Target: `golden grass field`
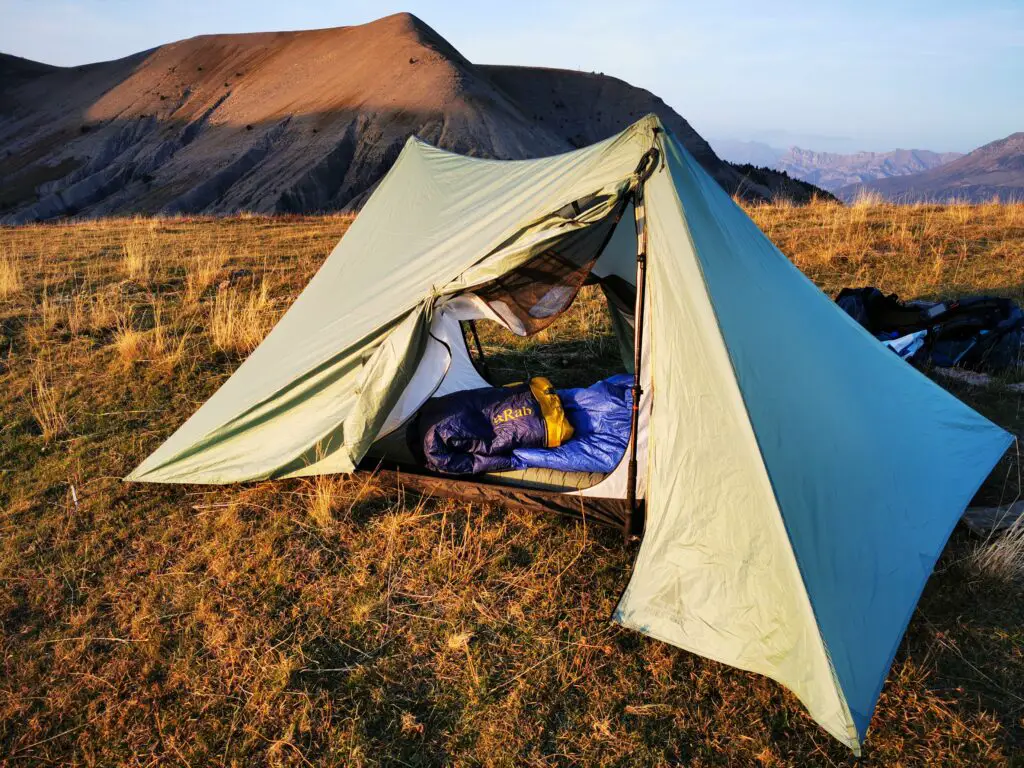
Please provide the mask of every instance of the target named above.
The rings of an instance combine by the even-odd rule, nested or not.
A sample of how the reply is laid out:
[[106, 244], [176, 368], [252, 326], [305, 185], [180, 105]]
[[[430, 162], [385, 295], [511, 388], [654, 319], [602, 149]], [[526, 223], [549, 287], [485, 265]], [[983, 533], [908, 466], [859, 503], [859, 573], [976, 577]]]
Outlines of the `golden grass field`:
[[[269, 482], [222, 488], [132, 485], [119, 481], [217, 388], [279, 317], [349, 225], [346, 217], [267, 218], [244, 216], [226, 219], [122, 219], [0, 229], [0, 763], [7, 765], [697, 765], [847, 765], [852, 760], [779, 685], [626, 631], [609, 621], [634, 553], [611, 531], [507, 509], [412, 498], [351, 477]], [[893, 665], [869, 734], [863, 766], [1024, 765], [1024, 621], [1019, 562], [982, 557], [994, 546], [958, 529], [930, 582]], [[771, 238], [831, 296], [842, 286], [873, 284], [907, 298], [994, 291], [1024, 301], [1024, 205], [887, 206], [815, 204], [805, 207], [774, 205], [749, 209]], [[553, 371], [556, 383], [579, 382], [614, 364], [617, 349], [599, 298], [587, 288], [569, 315], [535, 338], [517, 340], [489, 329], [483, 339], [500, 377]], [[1014, 433], [1022, 429], [1020, 394], [942, 383]], [[1012, 449], [978, 494], [985, 504], [1016, 498], [1019, 468]]]

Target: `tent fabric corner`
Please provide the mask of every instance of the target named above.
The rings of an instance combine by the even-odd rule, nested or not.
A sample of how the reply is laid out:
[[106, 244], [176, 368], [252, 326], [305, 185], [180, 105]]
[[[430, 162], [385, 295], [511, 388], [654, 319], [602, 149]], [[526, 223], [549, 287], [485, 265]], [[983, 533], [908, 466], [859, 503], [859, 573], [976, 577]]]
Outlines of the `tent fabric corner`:
[[[735, 632], [748, 639], [722, 660], [770, 675], [794, 691], [823, 726], [840, 740], [862, 742], [891, 661], [924, 585], [958, 517], [1009, 444], [1009, 435], [896, 357], [857, 326], [792, 265], [681, 147], [666, 141], [667, 181], [648, 190], [653, 242], [661, 244], [651, 253], [655, 396], [647, 533], [619, 613], [630, 626], [653, 626], [670, 641], [712, 657], [728, 647]], [[717, 577], [733, 597], [755, 589], [745, 601], [722, 599], [721, 587], [693, 589], [701, 570], [722, 568]], [[813, 681], [779, 662], [794, 654], [821, 668]], [[794, 591], [805, 597], [774, 620], [763, 615], [766, 604], [777, 606]], [[687, 431], [658, 419], [662, 408], [683, 417]], [[825, 673], [837, 683], [839, 708], [829, 701]], [[674, 365], [688, 372], [685, 385], [672, 375]], [[752, 440], [743, 456], [736, 453], [745, 436]], [[726, 442], [715, 440], [730, 429], [740, 430]], [[695, 283], [702, 292], [678, 300]], [[690, 325], [668, 323], [689, 313]], [[766, 547], [775, 554], [768, 562], [759, 554]], [[702, 378], [721, 381], [699, 390]], [[802, 637], [811, 625], [818, 640]]]
[[649, 475], [646, 530], [630, 581], [615, 614], [620, 623], [701, 655], [770, 677], [794, 691], [815, 718], [834, 736], [849, 744], [852, 724], [831, 670], [782, 521], [691, 241], [670, 169], [655, 173], [645, 192], [650, 224], [649, 244], [651, 353], [654, 399], [649, 440]]

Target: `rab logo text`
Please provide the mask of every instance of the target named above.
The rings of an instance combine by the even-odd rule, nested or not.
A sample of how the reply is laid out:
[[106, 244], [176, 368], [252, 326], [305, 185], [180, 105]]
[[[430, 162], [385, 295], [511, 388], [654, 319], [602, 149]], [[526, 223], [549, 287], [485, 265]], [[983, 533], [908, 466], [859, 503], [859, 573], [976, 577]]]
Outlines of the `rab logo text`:
[[499, 414], [492, 419], [494, 425], [505, 423], [527, 416], [533, 415], [533, 409], [527, 406], [517, 409], [507, 408]]

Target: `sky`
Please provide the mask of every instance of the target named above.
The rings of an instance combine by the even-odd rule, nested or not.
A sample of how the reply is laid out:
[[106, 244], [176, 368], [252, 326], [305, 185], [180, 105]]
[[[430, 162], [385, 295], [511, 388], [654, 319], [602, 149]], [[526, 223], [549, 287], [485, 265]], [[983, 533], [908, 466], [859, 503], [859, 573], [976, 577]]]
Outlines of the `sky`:
[[584, 2], [409, 0], [81, 0], [0, 0], [0, 51], [63, 66], [113, 59], [197, 34], [303, 29], [358, 24], [401, 10], [417, 14], [473, 62], [572, 68], [614, 75], [659, 95], [708, 139], [762, 140], [780, 148], [794, 144], [810, 149], [840, 151], [917, 148], [962, 152], [1024, 129], [1024, 0], [588, 0]]

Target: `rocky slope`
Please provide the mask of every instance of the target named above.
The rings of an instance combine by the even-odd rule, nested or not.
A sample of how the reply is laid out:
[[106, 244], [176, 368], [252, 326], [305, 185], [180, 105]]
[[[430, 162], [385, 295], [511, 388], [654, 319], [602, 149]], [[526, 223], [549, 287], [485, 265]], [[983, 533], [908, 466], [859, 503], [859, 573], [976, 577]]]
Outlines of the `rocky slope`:
[[853, 199], [865, 191], [877, 193], [888, 199], [899, 202], [964, 200], [971, 202], [980, 202], [996, 198], [1005, 201], [1024, 201], [1024, 132], [1019, 132], [987, 144], [951, 162], [917, 174], [876, 180], [863, 184], [856, 184], [841, 188], [837, 194], [844, 199]]
[[8, 56], [0, 57], [0, 215], [9, 223], [69, 216], [138, 213], [312, 212], [357, 206], [395, 158], [411, 133], [453, 152], [512, 160], [553, 154], [604, 138], [650, 111], [656, 112], [726, 189], [758, 198], [781, 194], [804, 200], [812, 190], [779, 176], [747, 183], [736, 169], [720, 160], [686, 121], [654, 95], [611, 77], [563, 71], [473, 65], [425, 23], [405, 13], [360, 26], [298, 32], [203, 36], [167, 45], [115, 61], [73, 68], [51, 67]]

